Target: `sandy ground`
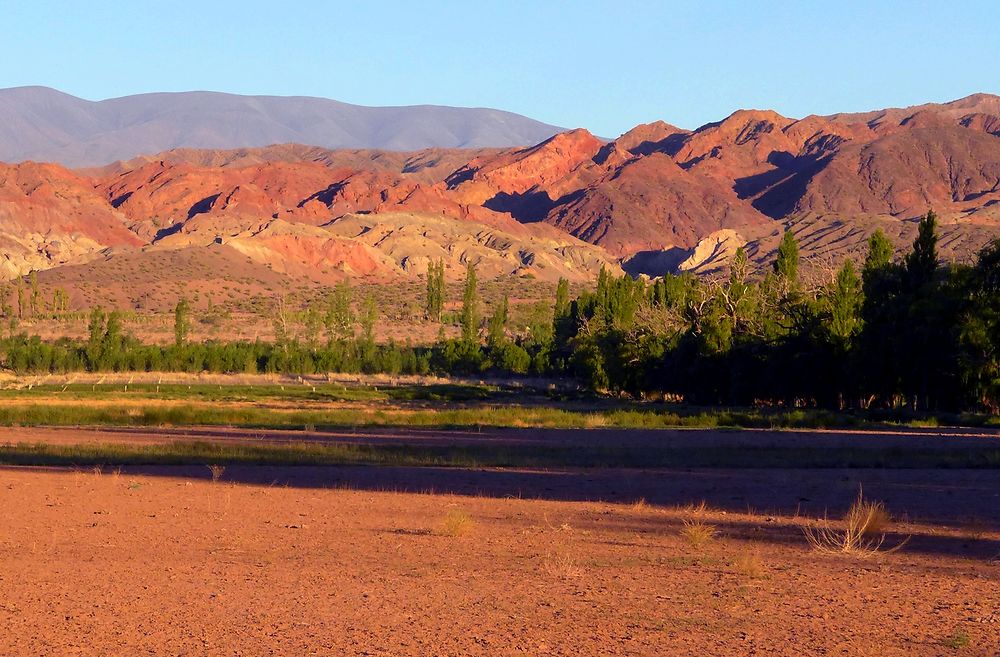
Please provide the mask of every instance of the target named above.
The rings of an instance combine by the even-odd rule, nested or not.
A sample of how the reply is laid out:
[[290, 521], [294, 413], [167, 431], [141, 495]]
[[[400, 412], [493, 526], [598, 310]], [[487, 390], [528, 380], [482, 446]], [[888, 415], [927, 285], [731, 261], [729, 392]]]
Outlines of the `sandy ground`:
[[[205, 468], [148, 468], [110, 472], [0, 468], [0, 655], [762, 655], [997, 655], [1000, 644], [1000, 522], [996, 522], [1000, 483], [995, 470], [861, 470], [527, 471], [390, 468], [269, 468], [229, 467], [214, 484]], [[913, 536], [900, 552], [865, 559], [817, 554], [803, 538], [802, 526], [824, 500], [849, 502], [860, 481], [898, 517], [889, 542]], [[685, 519], [714, 525], [719, 535], [701, 546], [681, 535]], [[707, 512], [684, 507], [706, 500]]]

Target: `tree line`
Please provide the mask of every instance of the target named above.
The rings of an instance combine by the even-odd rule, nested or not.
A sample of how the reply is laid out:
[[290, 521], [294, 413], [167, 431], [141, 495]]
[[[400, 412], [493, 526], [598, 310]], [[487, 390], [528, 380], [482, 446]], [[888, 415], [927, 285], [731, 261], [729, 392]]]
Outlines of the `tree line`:
[[[871, 235], [862, 265], [848, 261], [823, 285], [807, 285], [800, 276], [798, 246], [792, 232], [785, 232], [771, 269], [754, 277], [746, 252], [739, 248], [726, 278], [704, 280], [690, 274], [670, 275], [650, 281], [600, 272], [595, 288], [571, 299], [567, 280], [558, 281], [549, 315], [539, 315], [517, 330], [510, 329], [509, 300], [504, 298], [483, 319], [475, 264], [467, 263], [456, 338], [446, 339], [443, 327], [435, 344], [428, 346], [375, 342], [376, 306], [370, 297], [357, 304], [346, 281], [333, 289], [325, 308], [310, 307], [298, 315], [304, 330], [292, 332], [290, 314], [280, 301], [274, 311], [274, 341], [189, 341], [192, 309], [185, 299], [176, 304], [172, 345], [145, 345], [123, 331], [120, 313], [93, 309], [86, 342], [64, 339], [49, 343], [21, 333], [0, 342], [4, 367], [16, 372], [141, 371], [324, 373], [333, 372], [472, 374], [486, 373], [575, 378], [593, 390], [636, 396], [665, 396], [699, 404], [804, 406], [843, 409], [876, 407], [927, 410], [1000, 409], [1000, 242], [987, 244], [973, 265], [939, 264], [935, 215], [922, 218], [914, 245], [901, 259], [894, 259], [895, 248], [880, 230]], [[425, 310], [428, 319], [440, 323], [446, 296], [443, 261], [428, 265]]]
[[28, 274], [26, 282], [23, 278], [17, 278], [11, 283], [0, 283], [0, 315], [6, 319], [10, 327], [16, 327], [18, 320], [33, 319], [45, 316], [55, 316], [59, 313], [63, 313], [69, 310], [69, 295], [63, 288], [54, 288], [49, 299], [43, 298], [36, 272], [32, 271]]
[[910, 408], [916, 410], [1000, 409], [1000, 241], [986, 245], [973, 265], [939, 264], [937, 252], [936, 216], [930, 211], [921, 221], [913, 247], [900, 260], [893, 259], [894, 247], [880, 230], [871, 235], [861, 270], [847, 260], [828, 283], [808, 289], [800, 278], [798, 248], [793, 233], [785, 232], [771, 272], [751, 280], [745, 251], [737, 251], [727, 280], [705, 281], [689, 275], [667, 276], [651, 284], [602, 274], [595, 292], [582, 295], [556, 318], [555, 353], [565, 358], [571, 371], [592, 387], [634, 394], [669, 393], [699, 404], [814, 406], [828, 408]]

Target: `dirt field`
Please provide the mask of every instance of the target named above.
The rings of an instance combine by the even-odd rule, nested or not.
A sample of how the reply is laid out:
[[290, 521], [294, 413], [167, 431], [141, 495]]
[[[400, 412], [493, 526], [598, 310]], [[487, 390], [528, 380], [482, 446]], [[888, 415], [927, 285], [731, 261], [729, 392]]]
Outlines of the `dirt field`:
[[[205, 467], [150, 467], [102, 471], [5, 467], [0, 474], [0, 655], [842, 655], [998, 655], [1000, 635], [1000, 480], [994, 470], [822, 470], [818, 469], [530, 470], [376, 467], [231, 467], [215, 483]], [[894, 514], [889, 543], [913, 536], [900, 552], [868, 558], [821, 555], [810, 549], [801, 527], [828, 507], [832, 518], [848, 504], [860, 485]], [[858, 441], [865, 435], [744, 432], [621, 432], [618, 440], [647, 441], [673, 433], [676, 441]], [[95, 431], [9, 429], [0, 440], [96, 440]], [[683, 531], [685, 521], [716, 527], [717, 538], [701, 544]], [[991, 441], [977, 434], [965, 436], [894, 436], [885, 440]], [[573, 440], [571, 432], [521, 432], [542, 441]], [[158, 433], [117, 433], [117, 440], [156, 441]]]

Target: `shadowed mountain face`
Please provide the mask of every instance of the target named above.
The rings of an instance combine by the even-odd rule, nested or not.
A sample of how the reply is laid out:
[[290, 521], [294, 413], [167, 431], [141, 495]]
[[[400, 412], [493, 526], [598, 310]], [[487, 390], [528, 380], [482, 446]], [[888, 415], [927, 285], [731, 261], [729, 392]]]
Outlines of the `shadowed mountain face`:
[[0, 89], [0, 160], [10, 162], [29, 160], [57, 162], [70, 167], [97, 166], [118, 160], [178, 148], [227, 149], [285, 143], [304, 143], [330, 148], [364, 148], [408, 151], [426, 148], [469, 148], [529, 145], [550, 137], [561, 129], [512, 113], [495, 110], [422, 105], [403, 107], [363, 107], [320, 98], [302, 97], [245, 96], [210, 92], [153, 93], [92, 102], [42, 87]]
[[[281, 272], [299, 269], [353, 275], [418, 275], [429, 260], [446, 255], [456, 276], [470, 258], [494, 275], [515, 274], [550, 279], [560, 275], [585, 281], [604, 265], [620, 260], [629, 272], [655, 274], [680, 268], [707, 271], [724, 267], [741, 244], [758, 263], [769, 259], [786, 227], [798, 234], [803, 256], [824, 268], [862, 254], [866, 237], [879, 227], [902, 249], [913, 239], [917, 218], [932, 207], [941, 218], [941, 255], [947, 259], [968, 259], [987, 241], [1000, 235], [1000, 97], [979, 94], [950, 103], [794, 120], [769, 111], [745, 110], [691, 132], [660, 122], [639, 126], [608, 143], [581, 129], [562, 132], [527, 147], [401, 150], [335, 150], [292, 144], [231, 150], [181, 149], [74, 172], [57, 165], [0, 166], [0, 241], [6, 246], [0, 268], [5, 276], [95, 258], [105, 248], [185, 249], [228, 246]], [[85, 120], [72, 113], [60, 119], [67, 126]]]

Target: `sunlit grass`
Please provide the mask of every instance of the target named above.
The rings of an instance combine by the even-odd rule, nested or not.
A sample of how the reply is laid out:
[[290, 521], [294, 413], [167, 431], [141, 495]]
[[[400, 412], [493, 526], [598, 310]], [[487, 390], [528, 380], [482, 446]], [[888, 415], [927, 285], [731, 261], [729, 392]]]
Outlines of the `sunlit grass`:
[[816, 551], [829, 554], [840, 554], [866, 557], [898, 551], [905, 545], [907, 538], [890, 548], [885, 547], [886, 535], [891, 519], [882, 502], [866, 500], [859, 488], [858, 496], [843, 519], [842, 527], [833, 527], [826, 523], [805, 528], [805, 534], [808, 542]]
[[988, 416], [973, 415], [915, 418], [900, 412], [875, 411], [865, 414], [839, 413], [817, 409], [754, 408], [748, 409], [708, 408], [680, 404], [646, 403], [569, 393], [556, 393], [458, 383], [400, 385], [396, 386], [322, 384], [152, 384], [75, 384], [0, 390], [0, 426], [78, 425], [158, 426], [219, 425], [278, 428], [372, 426], [440, 427], [445, 428], [491, 427], [617, 429], [706, 428], [808, 429], [900, 426], [984, 425], [994, 421]]

